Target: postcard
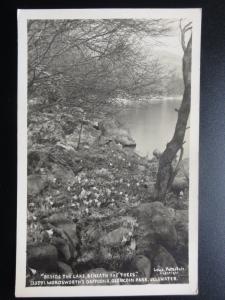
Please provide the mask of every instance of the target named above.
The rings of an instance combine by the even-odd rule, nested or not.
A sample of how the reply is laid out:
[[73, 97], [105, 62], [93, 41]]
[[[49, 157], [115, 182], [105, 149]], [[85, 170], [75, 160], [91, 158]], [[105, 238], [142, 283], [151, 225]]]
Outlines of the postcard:
[[80, 9], [18, 10], [18, 184], [16, 290], [16, 297], [54, 297], [162, 295], [186, 295], [198, 293], [198, 181], [200, 69], [201, 9]]

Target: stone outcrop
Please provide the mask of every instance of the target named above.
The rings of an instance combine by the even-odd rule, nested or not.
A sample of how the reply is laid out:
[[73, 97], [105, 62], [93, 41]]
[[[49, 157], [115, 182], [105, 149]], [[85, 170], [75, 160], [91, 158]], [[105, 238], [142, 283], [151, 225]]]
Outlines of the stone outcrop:
[[27, 248], [27, 262], [29, 267], [40, 271], [47, 272], [56, 272], [57, 270], [57, 263], [58, 255], [56, 247], [52, 245], [46, 244], [42, 244], [28, 245]]
[[121, 124], [117, 121], [114, 119], [110, 120], [107, 120], [99, 122], [99, 129], [101, 130], [100, 143], [106, 143], [109, 141], [113, 141], [113, 139], [116, 143], [120, 143], [123, 147], [135, 147], [136, 145], [135, 141], [132, 139], [127, 129], [123, 128]]

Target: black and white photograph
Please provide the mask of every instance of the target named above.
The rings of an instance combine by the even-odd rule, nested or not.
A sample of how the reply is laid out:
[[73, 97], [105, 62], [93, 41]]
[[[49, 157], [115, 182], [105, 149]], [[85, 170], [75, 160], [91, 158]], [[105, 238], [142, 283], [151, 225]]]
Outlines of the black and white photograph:
[[18, 191], [16, 295], [26, 297], [57, 296], [146, 295], [198, 294], [198, 190], [199, 106], [201, 9], [79, 9], [73, 10], [18, 10]]

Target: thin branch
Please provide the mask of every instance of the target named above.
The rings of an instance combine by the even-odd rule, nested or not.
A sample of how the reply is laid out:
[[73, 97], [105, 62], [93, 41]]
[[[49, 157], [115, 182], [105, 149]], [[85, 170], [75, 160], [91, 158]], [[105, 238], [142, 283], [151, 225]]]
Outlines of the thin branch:
[[185, 39], [185, 34], [190, 30], [192, 30], [192, 26], [189, 26], [193, 23], [192, 22], [188, 22], [185, 26], [182, 26], [182, 19], [180, 19], [179, 26], [181, 34], [181, 45], [184, 52], [185, 52], [186, 48]]

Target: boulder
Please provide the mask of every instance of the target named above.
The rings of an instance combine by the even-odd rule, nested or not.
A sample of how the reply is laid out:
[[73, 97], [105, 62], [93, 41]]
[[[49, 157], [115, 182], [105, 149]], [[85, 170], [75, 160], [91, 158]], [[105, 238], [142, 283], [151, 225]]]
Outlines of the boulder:
[[74, 181], [74, 173], [70, 168], [62, 166], [61, 164], [52, 163], [51, 166], [51, 173], [53, 177], [57, 179], [64, 184], [72, 184]]
[[134, 265], [142, 277], [143, 276], [147, 278], [150, 278], [151, 274], [151, 261], [146, 256], [142, 255], [138, 255], [134, 257], [133, 262]]
[[175, 194], [179, 195], [181, 191], [183, 191], [188, 188], [189, 185], [187, 179], [184, 177], [180, 177], [176, 176], [173, 181], [172, 186], [171, 184], [171, 189]]
[[65, 261], [69, 261], [71, 258], [72, 257], [69, 244], [65, 239], [58, 237], [53, 236], [51, 242], [57, 249], [60, 257]]
[[[106, 265], [107, 263], [107, 265], [111, 264], [112, 260], [114, 260], [115, 263], [115, 259], [113, 259], [112, 249], [112, 247], [110, 246], [101, 245], [98, 253], [96, 257], [98, 257], [98, 259], [101, 263], [101, 265]], [[119, 255], [118, 249], [117, 251], [118, 255]]]
[[189, 159], [187, 158], [183, 160], [182, 160], [179, 165], [178, 171], [174, 179], [172, 184], [171, 189], [175, 194], [179, 195], [181, 191], [184, 191], [188, 189], [189, 185], [189, 164]]
[[156, 202], [147, 203], [143, 203], [138, 206], [135, 212], [135, 213], [139, 220], [151, 224], [153, 216], [160, 215], [164, 216], [164, 218], [166, 218], [170, 221], [172, 221], [173, 217], [171, 214], [171, 212], [162, 202], [154, 201]]
[[157, 238], [158, 243], [160, 243], [164, 245], [166, 247], [173, 248], [176, 246], [177, 242], [177, 233], [174, 225], [172, 221], [163, 215], [157, 214], [159, 215], [155, 215], [152, 219], [152, 223], [153, 229]]
[[35, 116], [30, 117], [29, 122], [30, 122], [28, 126], [28, 139], [30, 143], [30, 144], [39, 143], [44, 143], [48, 144], [50, 143], [54, 143], [61, 140], [64, 136], [64, 134], [63, 130], [61, 126], [55, 119], [56, 118], [55, 114], [45, 113], [37, 113], [33, 115]]
[[77, 125], [77, 117], [76, 119], [73, 115], [69, 114], [63, 113], [61, 114], [60, 115], [60, 124], [63, 130], [66, 135], [69, 134], [71, 134], [74, 130]]
[[30, 245], [27, 246], [27, 262], [29, 267], [34, 269], [37, 270], [45, 272], [56, 272], [57, 270], [57, 263], [58, 255], [56, 247], [52, 245], [41, 243], [40, 244]]
[[184, 265], [188, 264], [188, 228], [189, 224], [188, 219], [188, 210], [176, 210], [175, 213], [175, 217], [174, 222], [177, 234], [177, 245], [175, 249], [174, 250], [174, 256], [176, 260], [180, 265]]
[[[177, 267], [177, 264], [174, 258], [163, 246], [159, 246], [158, 252], [157, 254], [152, 261], [153, 267], [153, 271], [158, 268], [160, 269], [164, 269], [164, 271], [167, 267], [170, 268], [170, 267], [175, 268]], [[158, 275], [160, 274], [156, 274], [154, 275]]]
[[70, 275], [68, 274], [73, 274], [73, 271], [71, 267], [67, 264], [63, 262], [59, 261], [57, 262], [58, 272], [61, 274], [65, 274]]
[[108, 233], [99, 239], [99, 242], [101, 246], [113, 247], [114, 246], [120, 246], [126, 238], [127, 239], [128, 239], [130, 230], [129, 229], [124, 227], [120, 227]]
[[96, 250], [85, 250], [87, 251], [83, 251], [81, 256], [77, 258], [77, 263], [82, 264], [94, 263], [97, 255]]
[[114, 119], [112, 119], [108, 120], [100, 121], [98, 126], [101, 132], [101, 136], [100, 143], [102, 138], [104, 141], [103, 144], [107, 143], [108, 142], [104, 140], [108, 138], [108, 141], [115, 141], [115, 142], [120, 144], [124, 147], [135, 147], [136, 145], [135, 141], [132, 139], [130, 135], [128, 130], [122, 127], [122, 126], [119, 122]]
[[136, 147], [136, 143], [135, 142], [128, 134], [127, 132], [126, 134], [115, 136], [114, 140], [115, 140], [116, 143], [120, 143], [123, 147], [130, 147], [134, 148]]
[[97, 253], [99, 264], [110, 269], [117, 270], [121, 268], [125, 262], [131, 259], [134, 253], [136, 246], [136, 242], [132, 243], [133, 239], [132, 238], [133, 235], [132, 228], [129, 228], [125, 225], [113, 230], [112, 230], [107, 233], [102, 232], [102, 234], [98, 241], [97, 249], [99, 249]]
[[[97, 129], [96, 129], [90, 124], [86, 124], [88, 125], [83, 125], [81, 134], [80, 139], [80, 145], [88, 145], [90, 146], [94, 144], [99, 137], [100, 133]], [[79, 141], [80, 129], [80, 124], [73, 132], [72, 134], [66, 136], [65, 139], [65, 143], [70, 146], [71, 146], [75, 149], [77, 149], [77, 146]]]
[[[77, 247], [79, 243], [79, 241], [77, 235], [77, 231], [76, 224], [71, 221], [66, 214], [62, 213], [56, 213], [47, 218], [46, 217], [43, 221], [44, 223], [48, 223], [54, 230], [54, 232], [57, 236], [57, 238], [61, 237], [61, 243], [58, 238], [58, 240], [54, 240], [54, 242], [57, 248], [63, 254], [66, 261], [70, 259], [70, 258], [74, 258], [77, 257]], [[68, 255], [68, 249], [69, 247], [69, 251], [70, 255]]]
[[157, 249], [157, 244], [161, 243], [162, 244], [169, 249], [175, 247], [177, 242], [177, 235], [173, 221], [174, 217], [173, 211], [165, 206], [160, 202], [153, 202], [151, 203], [144, 203], [140, 205], [135, 211], [134, 209], [134, 214], [136, 215], [139, 226], [137, 230], [137, 249], [139, 254], [142, 254], [147, 256], [151, 259]]
[[188, 210], [176, 210], [175, 212], [175, 216], [174, 220], [175, 226], [178, 231], [182, 231], [185, 236], [188, 232]]
[[66, 144], [63, 142], [57, 142], [56, 144], [56, 148], [57, 147], [67, 154], [68, 154], [74, 157], [77, 156], [77, 152], [74, 148], [74, 147], [71, 146]]
[[42, 175], [32, 174], [27, 177], [27, 192], [28, 196], [34, 196], [38, 194], [49, 184], [48, 177], [46, 175]]
[[107, 135], [111, 135], [118, 131], [120, 126], [120, 123], [114, 119], [106, 119], [108, 120], [103, 120], [98, 123], [98, 126], [101, 131], [102, 135], [107, 136]]
[[[48, 161], [48, 150], [46, 149], [38, 149], [33, 150], [29, 150], [28, 153], [27, 157], [28, 161], [27, 163], [28, 171], [28, 175], [34, 174], [42, 168], [46, 166]], [[28, 147], [28, 149], [32, 149], [31, 147]]]

